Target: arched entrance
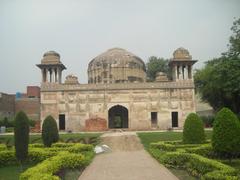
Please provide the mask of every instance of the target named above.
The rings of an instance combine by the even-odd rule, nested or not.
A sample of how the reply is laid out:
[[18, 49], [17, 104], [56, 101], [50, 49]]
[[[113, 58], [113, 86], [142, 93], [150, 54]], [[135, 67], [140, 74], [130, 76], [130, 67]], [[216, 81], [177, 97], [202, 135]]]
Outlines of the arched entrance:
[[128, 128], [128, 109], [123, 106], [120, 105], [116, 105], [109, 109], [108, 114], [108, 124], [109, 128]]

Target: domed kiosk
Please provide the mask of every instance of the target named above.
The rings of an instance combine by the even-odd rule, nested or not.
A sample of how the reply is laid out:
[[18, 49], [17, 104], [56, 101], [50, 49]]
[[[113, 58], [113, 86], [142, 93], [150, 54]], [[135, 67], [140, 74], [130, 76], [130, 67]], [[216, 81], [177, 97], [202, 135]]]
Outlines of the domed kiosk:
[[146, 69], [145, 64], [142, 59], [141, 59], [135, 55], [121, 48], [112, 48], [94, 58], [89, 64], [88, 67], [88, 83], [93, 84], [113, 83], [136, 82], [145, 82], [146, 80]]

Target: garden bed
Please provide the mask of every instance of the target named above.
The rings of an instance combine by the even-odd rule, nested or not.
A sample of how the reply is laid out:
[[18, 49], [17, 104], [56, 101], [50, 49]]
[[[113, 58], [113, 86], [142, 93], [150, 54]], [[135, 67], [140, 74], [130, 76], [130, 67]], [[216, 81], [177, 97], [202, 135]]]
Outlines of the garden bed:
[[[0, 172], [3, 171], [0, 176], [0, 179], [5, 179], [9, 178], [14, 179], [44, 179], [42, 178], [51, 179], [59, 179], [59, 175], [63, 179], [73, 179], [74, 176], [76, 180], [79, 177], [82, 171], [91, 161], [94, 156], [93, 145], [89, 144], [71, 143], [55, 143], [49, 148], [44, 147], [42, 143], [36, 143], [32, 144], [29, 144], [29, 151], [27, 160], [23, 166], [24, 172], [22, 173], [15, 156], [14, 148], [10, 146], [8, 147], [4, 144], [0, 144]], [[91, 134], [90, 138], [98, 138], [99, 134], [97, 135]], [[89, 143], [93, 142], [94, 144], [99, 142], [89, 140]], [[76, 138], [80, 137], [74, 134]], [[73, 138], [73, 136], [69, 137], [67, 138]], [[88, 138], [90, 136], [84, 136]]]

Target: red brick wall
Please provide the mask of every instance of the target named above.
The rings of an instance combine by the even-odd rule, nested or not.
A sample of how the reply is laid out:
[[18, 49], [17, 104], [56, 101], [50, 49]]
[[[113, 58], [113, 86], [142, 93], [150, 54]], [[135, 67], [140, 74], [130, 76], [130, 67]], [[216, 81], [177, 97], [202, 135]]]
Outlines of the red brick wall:
[[37, 120], [37, 121], [40, 120], [40, 99], [38, 98], [20, 98], [15, 101], [15, 111], [16, 113], [21, 110], [25, 112], [28, 116], [30, 119]]
[[97, 117], [98, 118], [91, 118], [86, 120], [85, 123], [85, 131], [103, 131], [107, 130], [107, 121], [105, 119]]
[[30, 97], [40, 97], [40, 88], [37, 86], [27, 86], [27, 96]]

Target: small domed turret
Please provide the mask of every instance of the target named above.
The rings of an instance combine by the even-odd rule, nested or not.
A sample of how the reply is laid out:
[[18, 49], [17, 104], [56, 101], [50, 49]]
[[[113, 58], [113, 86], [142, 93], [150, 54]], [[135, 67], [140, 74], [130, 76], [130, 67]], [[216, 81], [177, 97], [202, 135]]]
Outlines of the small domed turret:
[[187, 49], [186, 49], [182, 47], [178, 48], [178, 49], [174, 51], [173, 55], [173, 59], [176, 60], [191, 60], [192, 58], [192, 57]]

